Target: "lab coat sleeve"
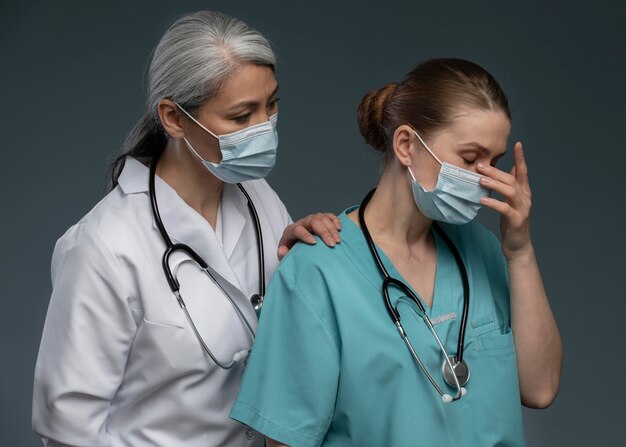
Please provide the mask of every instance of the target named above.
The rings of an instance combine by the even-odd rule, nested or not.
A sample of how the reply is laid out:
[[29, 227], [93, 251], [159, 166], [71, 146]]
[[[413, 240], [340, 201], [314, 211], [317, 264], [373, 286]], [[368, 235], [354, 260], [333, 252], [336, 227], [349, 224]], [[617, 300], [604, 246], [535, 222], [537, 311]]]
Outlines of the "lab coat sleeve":
[[285, 206], [277, 194], [267, 182], [265, 179], [260, 179], [245, 183], [246, 187], [252, 189], [248, 192], [253, 192], [252, 197], [254, 203], [262, 203], [264, 212], [268, 212], [268, 217], [271, 223], [272, 222], [276, 229], [281, 233], [277, 234], [280, 238], [285, 227], [294, 222], [293, 221]]
[[293, 220], [285, 206], [281, 200], [277, 197], [280, 209], [281, 209], [281, 213], [284, 224], [284, 228], [285, 227], [293, 223]]
[[113, 253], [95, 231], [81, 223], [69, 230], [57, 244], [53, 255], [52, 270], [53, 287], [36, 366], [34, 379], [32, 423], [34, 431], [40, 435], [47, 446], [110, 446], [106, 430], [106, 423], [109, 404], [121, 382], [129, 350], [136, 331], [136, 325], [128, 302], [129, 298], [118, 261]]
[[231, 412], [231, 417], [282, 443], [293, 446], [316, 446], [320, 445], [330, 425], [334, 410], [339, 377], [339, 349], [324, 320], [319, 317], [309, 297], [304, 296], [302, 292], [281, 266], [270, 283], [252, 353], [243, 380], [237, 400]]

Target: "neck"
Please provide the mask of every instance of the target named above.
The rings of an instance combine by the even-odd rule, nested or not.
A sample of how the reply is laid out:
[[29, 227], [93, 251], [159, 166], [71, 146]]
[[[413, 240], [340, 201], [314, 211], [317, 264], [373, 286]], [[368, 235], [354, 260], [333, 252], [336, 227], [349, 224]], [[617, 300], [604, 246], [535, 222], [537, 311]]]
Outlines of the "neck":
[[376, 190], [365, 212], [365, 217], [371, 234], [381, 243], [397, 243], [402, 240], [409, 246], [422, 243], [427, 243], [432, 220], [428, 219], [420, 212], [415, 203], [412, 192], [410, 177], [405, 167], [394, 161], [390, 161], [383, 174]]
[[214, 229], [216, 224], [218, 207], [221, 199], [224, 183], [209, 172], [200, 161], [188, 148], [182, 139], [169, 139], [156, 168], [156, 174], [173, 188], [187, 204], [207, 219]]

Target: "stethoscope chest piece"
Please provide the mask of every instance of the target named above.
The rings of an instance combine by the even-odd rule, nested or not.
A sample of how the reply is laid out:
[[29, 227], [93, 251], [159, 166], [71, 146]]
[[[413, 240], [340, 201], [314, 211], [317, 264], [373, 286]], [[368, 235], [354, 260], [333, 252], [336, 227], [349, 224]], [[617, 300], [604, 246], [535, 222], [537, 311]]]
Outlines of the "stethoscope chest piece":
[[451, 371], [447, 361], [444, 360], [442, 367], [442, 374], [445, 381], [449, 386], [455, 387], [456, 385], [454, 377], [455, 374], [461, 387], [464, 386], [468, 383], [470, 376], [470, 370], [465, 361], [458, 362], [456, 355], [450, 355], [449, 358], [450, 362], [452, 365], [453, 371]]
[[255, 293], [250, 297], [250, 301], [257, 315], [259, 315], [263, 304], [263, 296], [257, 293]]
[[[359, 209], [358, 216], [362, 232], [377, 267], [383, 278], [382, 287], [382, 293], [387, 311], [415, 361], [446, 404], [459, 399], [467, 393], [464, 385], [468, 383], [470, 376], [469, 368], [463, 359], [465, 332], [466, 325], [468, 318], [470, 296], [468, 275], [462, 257], [452, 241], [440, 227], [434, 222], [433, 227], [444, 241], [452, 253], [459, 268], [463, 283], [463, 307], [459, 330], [456, 355], [448, 355], [444, 346], [418, 297], [406, 283], [390, 276], [379, 255], [365, 220], [365, 208], [374, 194], [374, 189], [364, 199]], [[447, 384], [457, 389], [457, 394], [453, 396], [444, 392], [434, 379], [415, 351], [400, 321], [400, 315], [392, 304], [389, 291], [392, 286], [402, 290], [419, 308], [419, 313], [433, 336], [444, 358], [442, 373], [444, 379]]]
[[[244, 324], [252, 339], [254, 339], [255, 334], [250, 323], [234, 300], [208, 269], [208, 264], [190, 247], [181, 243], [174, 244], [168, 234], [161, 219], [157, 201], [155, 183], [157, 158], [150, 164], [149, 185], [149, 194], [154, 221], [165, 243], [166, 247], [162, 260], [162, 267], [168, 283], [186, 317], [190, 326], [202, 348], [218, 367], [229, 370], [239, 363], [246, 363], [250, 350], [241, 350], [236, 352], [231, 360], [227, 362], [220, 362], [205, 342], [197, 328], [189, 312], [180, 292], [180, 285], [170, 267], [169, 260], [172, 253], [181, 252], [190, 257], [189, 261], [195, 261], [204, 272], [221, 291]], [[259, 265], [259, 292], [251, 296], [250, 301], [258, 317], [262, 306], [265, 289], [264, 251], [261, 226], [258, 214], [250, 197], [244, 187], [240, 183], [236, 184], [247, 200], [249, 209], [256, 234]]]

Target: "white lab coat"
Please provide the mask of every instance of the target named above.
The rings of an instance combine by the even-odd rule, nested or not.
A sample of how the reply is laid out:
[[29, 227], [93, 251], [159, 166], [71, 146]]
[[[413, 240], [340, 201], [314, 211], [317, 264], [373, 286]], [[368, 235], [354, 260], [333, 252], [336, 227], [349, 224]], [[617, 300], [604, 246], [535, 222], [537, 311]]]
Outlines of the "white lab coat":
[[[203, 351], [166, 281], [161, 265], [165, 245], [153, 219], [148, 194], [148, 167], [129, 157], [119, 179], [119, 185], [58, 241], [52, 259], [52, 293], [35, 371], [33, 402], [33, 427], [48, 446], [203, 446], [263, 446], [263, 436], [228, 418], [245, 366], [239, 365], [228, 371], [218, 368]], [[216, 233], [205, 219], [185, 203], [170, 186], [157, 177], [156, 192], [163, 223], [172, 240], [190, 245], [205, 260], [256, 330], [257, 318], [248, 298], [258, 290], [258, 251], [254, 228], [246, 200], [235, 185], [225, 185], [218, 214]], [[250, 347], [253, 340], [224, 296], [211, 281], [183, 256], [178, 255], [172, 259], [172, 269], [177, 270], [182, 294], [192, 312], [194, 321], [209, 347], [224, 362], [228, 362], [236, 352]], [[263, 179], [243, 184], [257, 208], [263, 232], [266, 276], [268, 281], [277, 265], [277, 245], [284, 229], [291, 221], [283, 204]]]

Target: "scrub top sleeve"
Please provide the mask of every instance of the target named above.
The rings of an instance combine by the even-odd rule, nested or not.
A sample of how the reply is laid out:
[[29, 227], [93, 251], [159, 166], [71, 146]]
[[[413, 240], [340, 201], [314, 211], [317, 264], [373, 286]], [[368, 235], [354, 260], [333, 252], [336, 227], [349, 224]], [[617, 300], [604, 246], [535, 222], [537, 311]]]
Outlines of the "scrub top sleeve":
[[305, 296], [281, 266], [270, 283], [254, 345], [237, 399], [230, 416], [271, 438], [291, 446], [319, 446], [328, 430], [334, 411], [339, 375], [339, 350], [325, 323], [311, 305], [310, 298]]
[[127, 295], [121, 285], [127, 282], [123, 280], [118, 261], [102, 239], [94, 232], [80, 224], [68, 232], [57, 244], [53, 258], [53, 288], [36, 365], [34, 381], [32, 422], [34, 431], [53, 445], [57, 443], [68, 446], [79, 445], [102, 446], [109, 444], [105, 426], [109, 404], [121, 382], [127, 357], [136, 329], [136, 324], [129, 306]]

